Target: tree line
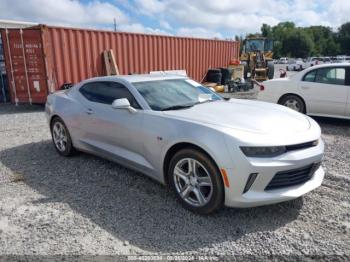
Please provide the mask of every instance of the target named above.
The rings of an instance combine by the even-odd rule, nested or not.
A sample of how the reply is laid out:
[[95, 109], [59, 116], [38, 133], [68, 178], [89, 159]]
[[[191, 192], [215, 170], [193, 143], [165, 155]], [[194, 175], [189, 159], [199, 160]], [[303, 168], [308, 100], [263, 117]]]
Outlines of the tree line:
[[[261, 36], [273, 39], [274, 41], [274, 45], [273, 50], [275, 58], [284, 57], [289, 57], [304, 58], [312, 56], [327, 56], [346, 55], [350, 55], [350, 22], [343, 24], [334, 32], [331, 27], [320, 26], [300, 27], [296, 27], [293, 22], [283, 22], [273, 26], [263, 24], [261, 28], [261, 33], [254, 34], [250, 34], [247, 36]], [[236, 39], [242, 42], [243, 38], [236, 36]]]

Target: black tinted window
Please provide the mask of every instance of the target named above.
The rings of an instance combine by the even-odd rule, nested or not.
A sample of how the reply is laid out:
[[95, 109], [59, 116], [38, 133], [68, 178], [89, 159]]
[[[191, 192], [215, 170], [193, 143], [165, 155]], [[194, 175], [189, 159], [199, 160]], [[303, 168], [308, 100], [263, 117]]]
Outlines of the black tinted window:
[[129, 100], [131, 106], [135, 108], [140, 108], [140, 107], [134, 97], [126, 87], [121, 84], [113, 82], [95, 82], [91, 83], [88, 83], [83, 86], [79, 90], [84, 97], [89, 100], [93, 102], [107, 104], [112, 104], [115, 99], [126, 98]]

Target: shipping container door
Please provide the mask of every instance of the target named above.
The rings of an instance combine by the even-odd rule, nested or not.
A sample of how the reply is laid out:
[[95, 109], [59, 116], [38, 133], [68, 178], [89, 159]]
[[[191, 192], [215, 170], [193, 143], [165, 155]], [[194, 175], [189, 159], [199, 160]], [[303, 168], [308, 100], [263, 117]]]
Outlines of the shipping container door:
[[47, 85], [45, 61], [43, 50], [41, 33], [40, 29], [10, 29], [3, 32], [4, 39], [3, 40], [3, 45], [5, 50], [6, 66], [10, 85], [11, 99], [12, 102], [25, 103], [31, 102], [32, 103], [45, 103], [48, 92]]

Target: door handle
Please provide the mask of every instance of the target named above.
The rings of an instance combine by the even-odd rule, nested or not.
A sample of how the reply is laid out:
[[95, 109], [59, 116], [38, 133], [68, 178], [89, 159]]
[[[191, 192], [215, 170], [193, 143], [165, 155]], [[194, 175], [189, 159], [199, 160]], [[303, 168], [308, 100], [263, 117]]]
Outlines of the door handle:
[[86, 111], [87, 114], [89, 115], [93, 114], [93, 110], [90, 108], [89, 107]]
[[306, 86], [301, 86], [302, 89], [310, 89], [310, 87]]

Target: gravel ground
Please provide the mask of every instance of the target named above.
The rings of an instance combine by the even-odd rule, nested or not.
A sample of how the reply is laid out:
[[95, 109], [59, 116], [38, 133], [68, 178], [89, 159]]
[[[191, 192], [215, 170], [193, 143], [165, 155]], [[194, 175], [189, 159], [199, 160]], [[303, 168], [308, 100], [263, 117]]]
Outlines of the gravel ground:
[[350, 229], [350, 196], [349, 192], [350, 178], [350, 122], [345, 120], [323, 119], [316, 119], [322, 127], [326, 148], [324, 163], [326, 177], [321, 187], [299, 199], [275, 205], [246, 209], [238, 209], [226, 208], [210, 216], [201, 216], [193, 214], [183, 209], [169, 190], [161, 185], [136, 172], [124, 168], [114, 163], [83, 153], [71, 158], [60, 157], [53, 149], [42, 106], [26, 106], [0, 105], [0, 257], [6, 255], [94, 255], [179, 254], [230, 256], [237, 255], [254, 260], [276, 255], [289, 260], [293, 258], [298, 260], [307, 256], [323, 256], [324, 259], [349, 261]]

